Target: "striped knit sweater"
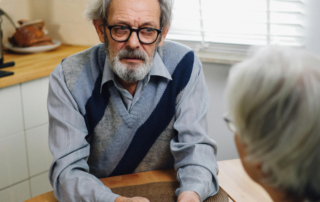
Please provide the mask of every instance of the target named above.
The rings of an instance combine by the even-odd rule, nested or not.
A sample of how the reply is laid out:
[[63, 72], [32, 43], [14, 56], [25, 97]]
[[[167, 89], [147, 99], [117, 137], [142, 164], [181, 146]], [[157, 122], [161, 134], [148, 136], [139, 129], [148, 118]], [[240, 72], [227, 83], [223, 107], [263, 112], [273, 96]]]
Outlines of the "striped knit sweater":
[[[54, 70], [59, 72], [65, 82], [57, 86], [63, 85], [65, 99], [55, 101], [53, 94], [59, 94], [54, 79], [55, 71], [50, 77], [50, 89], [48, 99], [48, 106], [50, 121], [50, 148], [54, 156], [54, 160], [50, 172], [50, 179], [55, 191], [56, 197], [62, 201], [87, 201], [86, 197], [94, 198], [94, 201], [114, 201], [117, 196], [101, 186], [95, 177], [99, 178], [173, 167], [179, 168], [178, 163], [188, 157], [180, 157], [184, 152], [177, 152], [177, 156], [174, 156], [173, 147], [170, 148], [170, 142], [178, 144], [179, 130], [174, 126], [177, 119], [177, 108], [189, 82], [194, 82], [195, 76], [201, 72], [201, 64], [190, 49], [172, 42], [165, 42], [156, 55], [153, 61], [162, 61], [173, 80], [163, 77], [153, 76], [144, 88], [141, 96], [130, 112], [124, 106], [120, 93], [112, 80], [102, 84], [104, 69], [108, 62], [104, 50], [103, 43], [67, 58]], [[203, 199], [217, 191], [215, 183], [217, 168], [214, 157], [215, 142], [206, 137], [201, 137], [202, 144], [207, 144], [208, 148], [203, 155], [211, 157], [207, 151], [211, 152], [212, 160], [205, 164], [190, 162], [205, 167], [205, 171], [200, 171], [201, 175], [206, 174], [209, 179], [213, 179], [209, 188], [211, 193], [198, 193]], [[94, 186], [100, 187], [99, 193], [89, 192], [78, 184], [67, 182], [68, 177], [72, 180], [78, 180], [79, 176], [95, 179]], [[73, 108], [70, 113], [66, 108], [55, 106], [70, 100]], [[74, 177], [67, 173], [72, 171], [80, 172]], [[196, 155], [189, 151], [184, 156]], [[81, 121], [77, 123], [72, 122], [82, 117]], [[64, 111], [68, 113], [64, 116], [59, 115]], [[105, 192], [108, 199], [102, 200]], [[62, 134], [68, 132], [68, 137]], [[61, 139], [68, 141], [70, 145]], [[83, 170], [88, 174], [83, 174]]]

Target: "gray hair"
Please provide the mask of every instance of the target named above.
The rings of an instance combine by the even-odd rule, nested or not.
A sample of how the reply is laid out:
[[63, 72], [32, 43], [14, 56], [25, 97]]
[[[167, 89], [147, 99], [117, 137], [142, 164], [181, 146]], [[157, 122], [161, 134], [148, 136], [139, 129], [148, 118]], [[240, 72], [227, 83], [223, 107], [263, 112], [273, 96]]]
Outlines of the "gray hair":
[[260, 48], [253, 56], [243, 62], [234, 66], [230, 72], [226, 91], [226, 95], [230, 116], [236, 128], [240, 141], [245, 144], [248, 155], [247, 161], [256, 162], [262, 162], [262, 171], [267, 174], [265, 183], [284, 191], [289, 195], [298, 198], [304, 198], [314, 202], [320, 199], [320, 58], [315, 55], [304, 50], [274, 46]]
[[[110, 4], [111, 0], [90, 0], [85, 11], [85, 16], [88, 20], [99, 19], [103, 19], [108, 17], [108, 8]], [[160, 19], [160, 25], [161, 27], [165, 26], [169, 28], [171, 23], [172, 17], [172, 12], [173, 0], [158, 0], [160, 7], [161, 12]]]

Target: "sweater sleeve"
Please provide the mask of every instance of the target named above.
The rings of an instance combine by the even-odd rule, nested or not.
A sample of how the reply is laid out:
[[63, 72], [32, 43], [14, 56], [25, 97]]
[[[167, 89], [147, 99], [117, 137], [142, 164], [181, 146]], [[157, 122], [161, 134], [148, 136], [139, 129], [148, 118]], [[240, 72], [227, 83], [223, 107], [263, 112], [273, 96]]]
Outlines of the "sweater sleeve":
[[207, 126], [207, 116], [206, 118], [209, 102], [209, 94], [205, 82], [200, 60], [195, 55], [195, 60], [191, 77], [176, 108], [174, 128], [178, 131], [178, 134], [170, 143], [171, 150], [175, 160], [175, 168], [177, 171], [177, 176], [180, 186], [176, 191], [176, 195], [179, 196], [184, 191], [195, 191], [200, 197], [202, 202], [203, 201], [210, 196], [217, 194], [219, 188], [217, 176], [218, 172], [218, 166], [216, 160], [217, 145], [213, 140], [208, 137]]
[[53, 187], [55, 196], [60, 202], [93, 201], [102, 202], [114, 202], [119, 195], [112, 193], [110, 189], [103, 184], [98, 178], [89, 173], [89, 168], [87, 161], [90, 150], [90, 146], [85, 138], [88, 133], [84, 119], [84, 118], [79, 111], [78, 106], [68, 89], [64, 80], [61, 63], [59, 64], [50, 76], [48, 100], [49, 126], [49, 146], [54, 158], [50, 169], [49, 176], [50, 182]]

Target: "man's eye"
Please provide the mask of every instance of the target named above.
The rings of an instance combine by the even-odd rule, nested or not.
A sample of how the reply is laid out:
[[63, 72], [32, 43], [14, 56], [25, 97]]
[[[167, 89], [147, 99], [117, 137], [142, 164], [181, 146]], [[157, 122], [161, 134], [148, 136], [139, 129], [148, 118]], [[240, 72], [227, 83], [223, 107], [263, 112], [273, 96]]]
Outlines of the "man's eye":
[[145, 31], [148, 32], [152, 32], [154, 30], [151, 28], [145, 28]]
[[122, 31], [126, 30], [127, 28], [127, 26], [121, 26], [118, 28]]

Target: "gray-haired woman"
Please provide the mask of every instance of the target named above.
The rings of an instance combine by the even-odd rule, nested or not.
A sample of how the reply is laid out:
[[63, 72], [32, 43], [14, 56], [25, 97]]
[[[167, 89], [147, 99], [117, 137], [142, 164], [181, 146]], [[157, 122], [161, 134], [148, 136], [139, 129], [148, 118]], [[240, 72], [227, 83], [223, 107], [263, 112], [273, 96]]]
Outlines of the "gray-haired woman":
[[275, 202], [296, 201], [320, 201], [320, 58], [313, 54], [303, 50], [273, 46], [269, 46], [261, 49], [248, 59], [232, 68], [227, 84], [226, 95], [229, 113], [225, 118], [230, 128], [235, 134], [235, 140], [242, 163], [249, 176], [266, 190]]

